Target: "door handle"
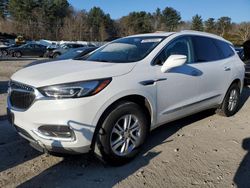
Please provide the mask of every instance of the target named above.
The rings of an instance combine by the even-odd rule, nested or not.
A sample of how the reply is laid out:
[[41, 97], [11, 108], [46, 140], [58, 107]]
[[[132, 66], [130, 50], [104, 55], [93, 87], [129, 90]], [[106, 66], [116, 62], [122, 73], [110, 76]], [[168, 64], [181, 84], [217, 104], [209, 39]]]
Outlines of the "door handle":
[[161, 78], [157, 79], [151, 80], [146, 80], [139, 82], [140, 84], [145, 86], [150, 85], [152, 85], [156, 82], [164, 81], [168, 79], [166, 78]]
[[224, 67], [224, 71], [231, 71], [231, 68], [229, 67]]

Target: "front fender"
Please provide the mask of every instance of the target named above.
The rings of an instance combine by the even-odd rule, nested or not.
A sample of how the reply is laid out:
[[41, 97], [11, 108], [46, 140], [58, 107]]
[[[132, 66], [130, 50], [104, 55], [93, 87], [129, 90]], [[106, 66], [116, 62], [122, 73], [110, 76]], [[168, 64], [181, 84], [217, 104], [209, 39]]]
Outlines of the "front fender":
[[93, 125], [97, 126], [98, 122], [102, 115], [108, 107], [109, 107], [117, 101], [125, 97], [135, 95], [141, 96], [145, 98], [149, 104], [150, 105], [150, 109], [152, 113], [151, 122], [151, 126], [155, 124], [156, 122], [156, 103], [153, 101], [157, 100], [152, 96], [152, 94], [145, 92], [143, 92], [139, 90], [125, 90], [127, 91], [122, 91], [113, 96], [105, 102], [102, 106], [98, 111], [96, 114], [95, 119], [94, 117]]

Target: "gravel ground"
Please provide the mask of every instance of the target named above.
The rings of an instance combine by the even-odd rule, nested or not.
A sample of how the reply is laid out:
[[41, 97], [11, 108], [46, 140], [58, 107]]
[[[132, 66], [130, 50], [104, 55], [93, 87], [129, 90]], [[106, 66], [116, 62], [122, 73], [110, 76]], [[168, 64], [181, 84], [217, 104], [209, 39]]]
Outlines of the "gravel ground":
[[0, 187], [103, 187], [172, 187], [239, 187], [246, 188], [250, 187], [250, 116], [250, 88], [244, 88], [242, 98], [241, 110], [233, 117], [227, 118], [216, 115], [212, 109], [165, 125], [153, 131], [148, 140], [143, 150], [137, 158], [130, 163], [121, 167], [112, 167], [102, 163], [92, 155], [68, 156], [60, 157], [50, 156], [38, 152], [31, 148], [27, 142], [18, 136], [5, 119], [5, 106], [6, 94], [1, 88], [9, 78], [11, 74], [29, 62], [25, 60], [19, 61], [0, 61], [0, 160]]

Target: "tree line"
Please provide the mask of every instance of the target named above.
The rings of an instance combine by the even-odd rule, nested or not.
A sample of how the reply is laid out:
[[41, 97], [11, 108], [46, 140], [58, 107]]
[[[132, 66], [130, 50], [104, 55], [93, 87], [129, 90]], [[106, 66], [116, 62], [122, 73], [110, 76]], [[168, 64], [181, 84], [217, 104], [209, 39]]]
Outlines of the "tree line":
[[94, 7], [88, 11], [83, 10], [77, 11], [69, 4], [67, 0], [0, 0], [0, 32], [19, 34], [25, 36], [25, 38], [34, 39], [67, 40], [107, 41], [117, 38], [133, 34], [142, 33], [146, 33], [158, 31], [169, 31], [169, 32], [187, 29], [210, 32], [221, 36], [231, 41], [235, 44], [241, 44], [250, 38], [250, 22], [233, 23], [230, 17], [225, 16], [218, 19], [210, 18], [204, 21], [201, 15], [194, 15], [191, 21], [183, 21], [180, 12], [171, 7], [167, 7], [162, 10], [158, 8], [152, 13], [144, 12], [146, 11], [132, 12], [116, 20], [113, 19], [99, 7]]

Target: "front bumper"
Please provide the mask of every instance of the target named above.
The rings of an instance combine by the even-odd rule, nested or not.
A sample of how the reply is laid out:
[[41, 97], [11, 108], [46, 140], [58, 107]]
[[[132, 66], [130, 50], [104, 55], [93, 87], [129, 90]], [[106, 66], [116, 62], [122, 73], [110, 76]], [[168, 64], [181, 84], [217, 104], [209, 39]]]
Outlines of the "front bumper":
[[[95, 126], [91, 125], [95, 115], [94, 107], [89, 104], [93, 101], [86, 98], [81, 98], [77, 99], [51, 100], [38, 100], [34, 102], [30, 108], [25, 111], [19, 111], [15, 109], [12, 109], [8, 99], [8, 113], [9, 119], [12, 124], [16, 129], [19, 134], [31, 143], [31, 146], [40, 151], [50, 151], [62, 153], [84, 153], [88, 152], [91, 148], [90, 148], [95, 129]], [[59, 138], [49, 137], [42, 137], [37, 134], [38, 128], [43, 125], [52, 125], [69, 126], [74, 133], [74, 139], [70, 140], [64, 140]]]

